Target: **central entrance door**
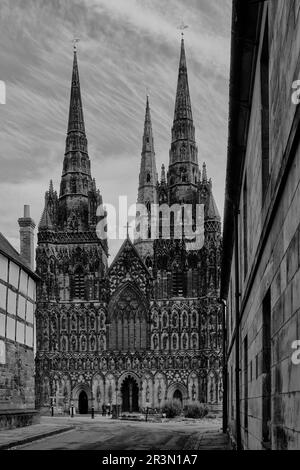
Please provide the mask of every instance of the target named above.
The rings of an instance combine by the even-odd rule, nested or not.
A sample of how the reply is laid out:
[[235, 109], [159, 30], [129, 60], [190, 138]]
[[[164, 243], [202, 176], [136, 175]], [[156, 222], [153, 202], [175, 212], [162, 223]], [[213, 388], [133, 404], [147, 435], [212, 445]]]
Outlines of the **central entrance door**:
[[78, 409], [80, 414], [87, 414], [88, 412], [88, 399], [87, 395], [85, 391], [81, 391], [79, 395], [78, 402]]
[[138, 399], [139, 392], [139, 388], [135, 380], [130, 376], [128, 376], [124, 381], [121, 387], [122, 401], [122, 411], [125, 412], [138, 412], [139, 410]]
[[181, 391], [177, 389], [177, 391], [176, 389], [173, 395], [173, 399], [176, 400], [180, 401], [182, 404], [183, 399]]

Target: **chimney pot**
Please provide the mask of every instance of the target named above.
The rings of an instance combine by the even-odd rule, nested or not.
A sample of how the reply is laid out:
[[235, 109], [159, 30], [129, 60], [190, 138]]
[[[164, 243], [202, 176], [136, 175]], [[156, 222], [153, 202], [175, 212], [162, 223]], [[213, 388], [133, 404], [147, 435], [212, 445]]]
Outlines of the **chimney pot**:
[[24, 218], [30, 218], [30, 206], [28, 205], [24, 205]]

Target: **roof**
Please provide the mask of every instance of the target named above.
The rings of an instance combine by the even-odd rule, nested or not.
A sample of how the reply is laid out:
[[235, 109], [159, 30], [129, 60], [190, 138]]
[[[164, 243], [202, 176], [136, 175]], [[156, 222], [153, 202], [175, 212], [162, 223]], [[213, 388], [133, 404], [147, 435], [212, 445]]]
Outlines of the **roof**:
[[207, 212], [206, 214], [209, 219], [218, 219], [219, 221], [221, 220], [219, 212], [212, 192], [211, 190], [208, 197], [209, 198], [207, 208]]
[[31, 276], [35, 278], [36, 280], [39, 279], [38, 275], [33, 271], [32, 270], [25, 259], [20, 255], [4, 236], [0, 231], [0, 252], [11, 260], [13, 261], [22, 268]]

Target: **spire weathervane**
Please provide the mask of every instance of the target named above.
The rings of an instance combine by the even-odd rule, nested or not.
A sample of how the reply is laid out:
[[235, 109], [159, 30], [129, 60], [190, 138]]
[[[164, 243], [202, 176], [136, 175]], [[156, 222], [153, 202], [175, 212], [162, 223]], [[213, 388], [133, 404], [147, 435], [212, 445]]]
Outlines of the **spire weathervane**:
[[76, 52], [77, 50], [77, 43], [79, 43], [80, 39], [81, 38], [75, 38], [72, 40], [73, 46], [73, 51]]
[[181, 30], [181, 35], [183, 39], [184, 36], [184, 30], [188, 28], [189, 26], [184, 23], [184, 21], [182, 21], [180, 25], [176, 28], [180, 30]]

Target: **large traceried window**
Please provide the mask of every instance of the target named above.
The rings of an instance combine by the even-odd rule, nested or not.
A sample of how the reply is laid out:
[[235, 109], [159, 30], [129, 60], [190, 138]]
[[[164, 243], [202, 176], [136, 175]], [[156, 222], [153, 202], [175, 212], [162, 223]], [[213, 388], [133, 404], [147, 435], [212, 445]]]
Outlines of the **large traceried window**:
[[116, 296], [111, 307], [109, 333], [109, 349], [116, 350], [137, 351], [135, 350], [147, 349], [147, 313], [143, 303], [143, 301], [138, 292], [130, 285], [128, 285]]

